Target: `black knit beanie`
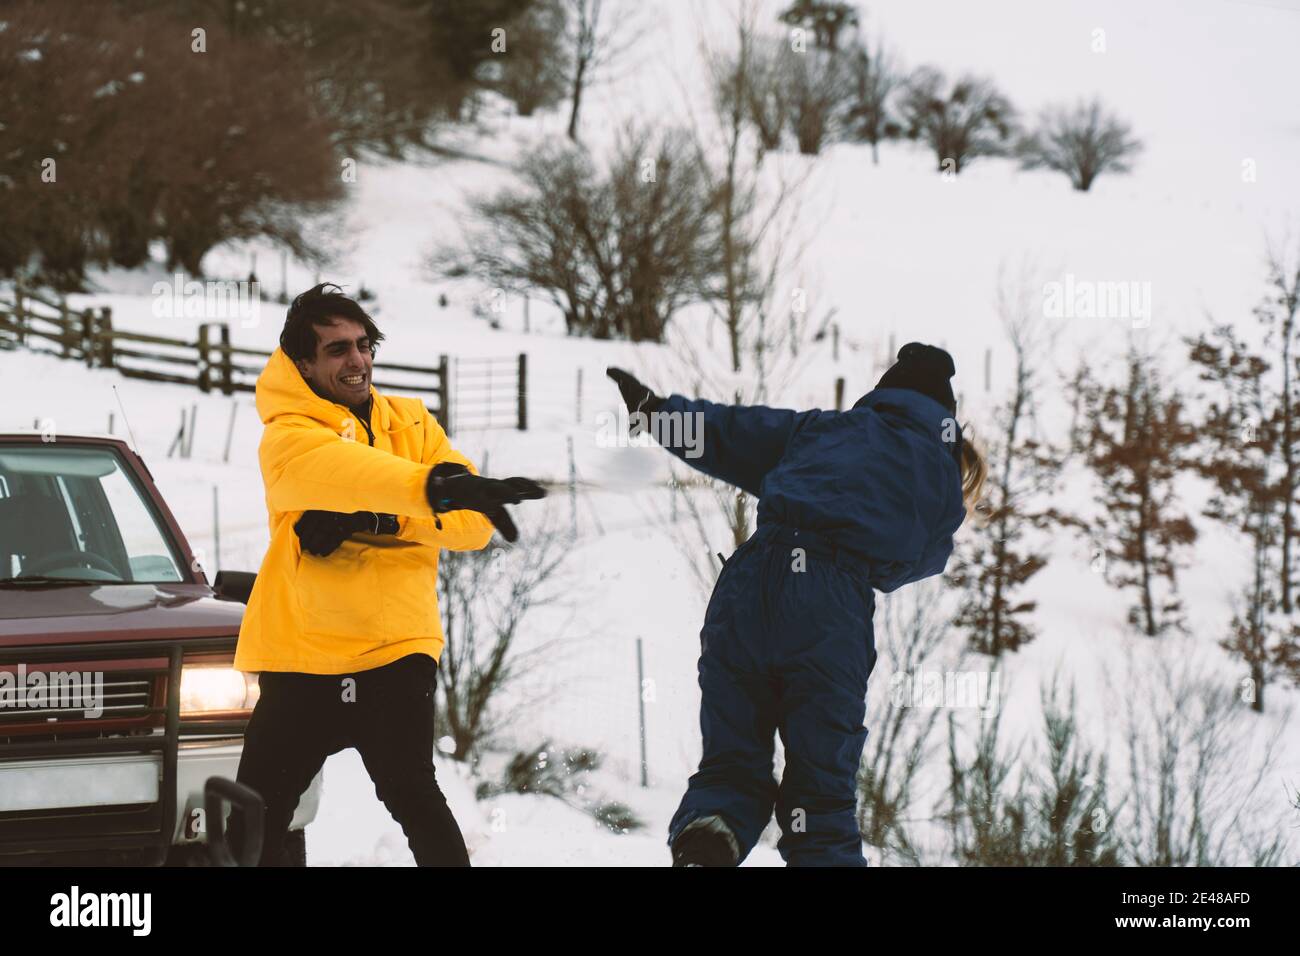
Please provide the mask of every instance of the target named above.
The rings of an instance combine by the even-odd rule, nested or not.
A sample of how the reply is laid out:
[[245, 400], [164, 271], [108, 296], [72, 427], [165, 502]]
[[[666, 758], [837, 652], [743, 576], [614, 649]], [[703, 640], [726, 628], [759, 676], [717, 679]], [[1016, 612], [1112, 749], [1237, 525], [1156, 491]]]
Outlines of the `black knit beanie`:
[[949, 379], [955, 374], [955, 365], [949, 353], [942, 349], [912, 341], [899, 350], [896, 363], [887, 370], [877, 384], [876, 388], [904, 388], [919, 392], [934, 399], [951, 413], [955, 414], [955, 400]]

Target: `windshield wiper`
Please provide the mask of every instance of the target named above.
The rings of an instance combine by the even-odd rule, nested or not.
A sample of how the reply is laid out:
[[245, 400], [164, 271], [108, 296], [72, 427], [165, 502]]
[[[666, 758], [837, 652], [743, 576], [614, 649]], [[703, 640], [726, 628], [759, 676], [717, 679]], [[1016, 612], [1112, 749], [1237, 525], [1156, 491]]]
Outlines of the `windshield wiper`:
[[25, 584], [81, 584], [96, 583], [86, 579], [40, 575], [20, 575], [15, 577], [0, 578], [0, 587], [13, 587]]

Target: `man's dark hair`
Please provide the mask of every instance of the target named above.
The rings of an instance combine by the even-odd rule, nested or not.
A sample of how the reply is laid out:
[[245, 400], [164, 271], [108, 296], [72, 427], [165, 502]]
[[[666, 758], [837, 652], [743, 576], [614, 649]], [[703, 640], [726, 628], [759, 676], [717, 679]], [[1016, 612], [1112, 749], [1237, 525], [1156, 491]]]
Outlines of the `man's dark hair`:
[[348, 319], [363, 325], [370, 340], [372, 357], [377, 345], [384, 337], [368, 314], [357, 302], [343, 294], [341, 287], [332, 283], [321, 283], [299, 294], [290, 305], [280, 337], [280, 348], [292, 360], [315, 359], [319, 340], [314, 327], [329, 325], [334, 318]]

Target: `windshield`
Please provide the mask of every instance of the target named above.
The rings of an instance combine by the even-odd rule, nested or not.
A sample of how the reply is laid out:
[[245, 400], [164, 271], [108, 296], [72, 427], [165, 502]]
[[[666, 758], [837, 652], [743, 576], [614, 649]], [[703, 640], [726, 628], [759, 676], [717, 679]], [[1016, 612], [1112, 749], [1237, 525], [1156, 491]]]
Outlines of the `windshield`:
[[31, 578], [140, 583], [182, 582], [178, 559], [150, 503], [113, 449], [71, 446], [53, 443], [39, 447], [0, 445], [0, 580]]

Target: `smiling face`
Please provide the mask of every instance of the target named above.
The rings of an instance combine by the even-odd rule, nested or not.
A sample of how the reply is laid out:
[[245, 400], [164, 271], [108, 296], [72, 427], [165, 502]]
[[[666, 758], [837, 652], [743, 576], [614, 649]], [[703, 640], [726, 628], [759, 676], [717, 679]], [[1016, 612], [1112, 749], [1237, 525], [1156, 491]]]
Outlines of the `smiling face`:
[[369, 395], [373, 362], [370, 340], [362, 323], [335, 316], [328, 325], [314, 326], [318, 341], [314, 359], [300, 359], [295, 363], [303, 377], [316, 393], [329, 400], [349, 407], [364, 403]]

